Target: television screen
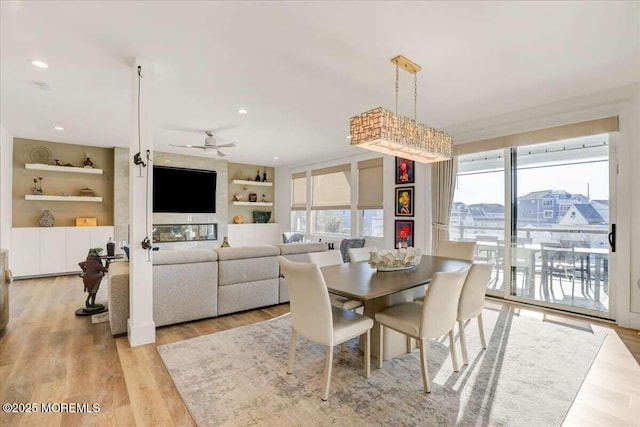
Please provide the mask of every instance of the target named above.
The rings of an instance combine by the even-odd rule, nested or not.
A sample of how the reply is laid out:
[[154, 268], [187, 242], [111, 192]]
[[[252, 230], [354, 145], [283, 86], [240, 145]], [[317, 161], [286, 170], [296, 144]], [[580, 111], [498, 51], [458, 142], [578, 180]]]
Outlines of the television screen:
[[153, 211], [161, 213], [216, 213], [216, 181], [217, 175], [215, 171], [192, 169], [157, 166], [153, 166]]

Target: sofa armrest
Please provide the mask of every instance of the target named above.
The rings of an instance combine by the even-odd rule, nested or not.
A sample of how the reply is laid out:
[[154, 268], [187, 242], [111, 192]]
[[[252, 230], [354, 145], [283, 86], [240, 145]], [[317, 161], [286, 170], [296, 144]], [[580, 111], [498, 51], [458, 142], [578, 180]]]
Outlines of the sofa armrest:
[[108, 305], [110, 325], [112, 335], [119, 335], [127, 332], [127, 322], [129, 315], [129, 261], [122, 262], [114, 262], [110, 264], [108, 276]]

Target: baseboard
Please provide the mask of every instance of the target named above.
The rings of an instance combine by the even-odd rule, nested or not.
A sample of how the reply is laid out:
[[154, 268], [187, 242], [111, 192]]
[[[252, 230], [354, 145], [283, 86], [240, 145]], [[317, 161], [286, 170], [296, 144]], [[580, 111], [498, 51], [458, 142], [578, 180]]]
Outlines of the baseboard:
[[131, 319], [127, 319], [127, 331], [129, 343], [130, 347], [134, 347], [154, 343], [155, 341], [155, 323], [151, 322], [143, 324], [132, 325]]

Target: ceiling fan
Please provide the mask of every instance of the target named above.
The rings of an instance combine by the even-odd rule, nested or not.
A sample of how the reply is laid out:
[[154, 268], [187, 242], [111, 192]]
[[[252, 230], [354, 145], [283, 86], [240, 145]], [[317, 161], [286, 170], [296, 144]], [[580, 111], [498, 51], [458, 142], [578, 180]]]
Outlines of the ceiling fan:
[[233, 142], [224, 144], [218, 144], [217, 145], [213, 130], [207, 130], [205, 132], [207, 136], [204, 145], [200, 146], [188, 144], [186, 145], [182, 145], [168, 144], [175, 147], [188, 148], [195, 148], [204, 150], [204, 153], [216, 155], [220, 157], [227, 157], [219, 148], [231, 147], [235, 147], [237, 145]]

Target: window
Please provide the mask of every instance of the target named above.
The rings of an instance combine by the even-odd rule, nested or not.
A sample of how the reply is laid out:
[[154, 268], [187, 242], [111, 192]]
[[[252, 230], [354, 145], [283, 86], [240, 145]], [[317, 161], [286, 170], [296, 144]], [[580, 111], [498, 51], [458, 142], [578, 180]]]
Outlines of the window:
[[552, 218], [554, 217], [553, 212], [553, 210], [544, 210], [543, 213], [543, 217], [546, 218]]
[[361, 211], [361, 226], [360, 235], [366, 237], [383, 237], [384, 227], [383, 202], [383, 158], [377, 158], [358, 162], [358, 202], [357, 209]]
[[306, 172], [292, 174], [292, 188], [291, 195], [292, 193], [291, 208], [291, 231], [306, 232], [307, 230], [306, 201], [307, 197], [307, 181]]
[[311, 209], [313, 228], [312, 233], [321, 234], [330, 234], [351, 235], [351, 192], [350, 165], [346, 164], [328, 168], [312, 170], [312, 180]]
[[545, 207], [553, 207], [553, 200], [551, 199], [545, 199], [544, 201], [543, 199], [542, 206]]
[[383, 209], [363, 209], [362, 212], [361, 223], [362, 225], [361, 236], [366, 237], [384, 237], [384, 213]]

